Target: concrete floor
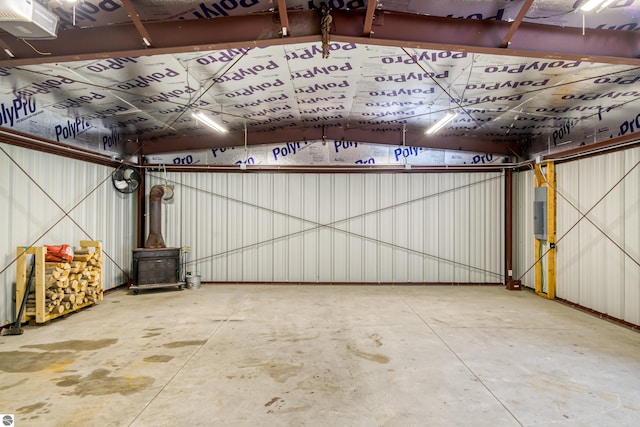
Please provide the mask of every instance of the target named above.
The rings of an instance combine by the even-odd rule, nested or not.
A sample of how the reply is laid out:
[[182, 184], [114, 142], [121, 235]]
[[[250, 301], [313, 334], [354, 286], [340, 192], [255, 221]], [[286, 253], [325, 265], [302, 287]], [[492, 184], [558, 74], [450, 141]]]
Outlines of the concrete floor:
[[24, 335], [0, 337], [0, 413], [15, 415], [15, 426], [469, 426], [553, 425], [558, 426], [640, 426], [640, 334], [526, 292], [509, 292], [500, 287], [281, 286], [203, 286], [199, 289], [179, 291], [170, 288], [145, 291], [135, 296], [123, 290], [109, 294], [101, 304], [44, 326], [27, 327]]

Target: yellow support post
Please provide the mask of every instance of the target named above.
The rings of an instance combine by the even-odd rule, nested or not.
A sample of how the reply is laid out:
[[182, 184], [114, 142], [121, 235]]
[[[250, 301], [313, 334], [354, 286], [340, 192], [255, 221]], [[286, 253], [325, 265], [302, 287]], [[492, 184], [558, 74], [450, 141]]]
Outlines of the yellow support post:
[[[542, 281], [543, 267], [542, 260], [539, 260], [534, 267], [535, 289], [536, 294], [543, 295], [543, 286]], [[542, 252], [542, 242], [538, 239], [534, 238], [534, 256], [535, 260], [538, 260], [539, 254], [543, 253]]]
[[[556, 289], [556, 184], [555, 165], [551, 160], [534, 166], [534, 187], [538, 188], [543, 187], [547, 187], [547, 239], [548, 249], [541, 239], [534, 238], [534, 256], [537, 262], [534, 269], [535, 281], [535, 292], [539, 295], [551, 299], [555, 299]], [[546, 272], [547, 288], [546, 293], [543, 287], [543, 278], [545, 271], [543, 260], [545, 258], [538, 259], [544, 253], [546, 257]]]
[[556, 183], [555, 166], [552, 161], [546, 162], [547, 182], [547, 203], [548, 211], [547, 220], [548, 240], [549, 248], [547, 254], [548, 281], [547, 294], [547, 298], [551, 299], [555, 299], [556, 289]]

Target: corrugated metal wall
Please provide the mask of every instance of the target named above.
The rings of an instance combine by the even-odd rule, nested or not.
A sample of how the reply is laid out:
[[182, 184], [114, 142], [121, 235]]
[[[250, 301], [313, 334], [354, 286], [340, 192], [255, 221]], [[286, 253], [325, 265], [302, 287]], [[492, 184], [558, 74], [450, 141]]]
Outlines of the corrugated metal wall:
[[533, 227], [533, 210], [534, 176], [533, 170], [519, 172], [514, 172], [513, 177], [513, 278], [521, 280], [523, 285], [531, 288], [535, 287], [534, 269], [531, 268], [536, 260], [534, 256]]
[[[114, 190], [110, 177], [112, 168], [57, 156], [0, 143], [0, 196], [0, 219], [3, 229], [0, 245], [0, 284], [2, 288], [0, 295], [0, 322], [13, 321], [13, 298], [15, 279], [15, 267], [13, 263], [17, 246], [56, 244], [66, 243], [76, 247], [80, 240], [102, 240], [105, 253], [104, 264], [104, 283], [106, 290], [127, 281], [123, 270], [129, 273], [131, 261], [131, 249], [135, 247], [136, 209], [136, 195], [123, 195]], [[63, 210], [70, 214], [66, 217]]]
[[[558, 265], [557, 296], [620, 319], [640, 325], [640, 222], [640, 147], [557, 165], [558, 215], [558, 248], [557, 257]], [[583, 215], [588, 215], [574, 227]]]
[[[191, 271], [201, 273], [203, 281], [248, 282], [332, 282], [337, 283], [420, 282], [502, 283], [504, 267], [504, 173], [376, 174], [185, 173], [168, 173], [167, 182], [176, 185], [173, 203], [163, 205], [163, 235], [168, 246], [190, 246]], [[151, 174], [148, 185], [165, 184], [162, 174]]]

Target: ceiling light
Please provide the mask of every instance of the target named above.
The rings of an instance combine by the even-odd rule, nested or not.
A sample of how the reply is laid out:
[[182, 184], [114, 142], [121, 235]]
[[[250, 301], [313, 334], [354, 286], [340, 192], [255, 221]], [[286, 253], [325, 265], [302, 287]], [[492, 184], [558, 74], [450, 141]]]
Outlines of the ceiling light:
[[224, 127], [214, 121], [202, 113], [201, 112], [197, 112], [192, 114], [193, 115], [191, 116], [200, 121], [209, 127], [221, 133], [225, 133], [228, 131]]
[[588, 0], [584, 5], [579, 8], [584, 12], [589, 12], [600, 6], [597, 12], [601, 11], [603, 9], [613, 2], [613, 0]]
[[151, 47], [151, 43], [149, 41], [146, 37], [143, 37], [142, 40], [145, 45], [145, 46], [150, 47]]
[[440, 118], [437, 122], [426, 131], [425, 134], [433, 134], [437, 132], [445, 126], [457, 116], [457, 113], [453, 112], [447, 112], [444, 116]]

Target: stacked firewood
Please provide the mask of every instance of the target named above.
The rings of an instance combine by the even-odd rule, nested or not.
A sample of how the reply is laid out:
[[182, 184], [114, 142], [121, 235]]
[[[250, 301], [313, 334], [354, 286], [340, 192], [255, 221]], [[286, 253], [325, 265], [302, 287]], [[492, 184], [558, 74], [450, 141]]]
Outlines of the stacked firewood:
[[[45, 262], [45, 313], [59, 314], [77, 309], [89, 303], [94, 303], [101, 300], [103, 290], [101, 279], [102, 260], [100, 255], [88, 249], [82, 248], [74, 251], [74, 257], [72, 262]], [[32, 286], [27, 301], [27, 312], [34, 312], [36, 304], [35, 286]]]

